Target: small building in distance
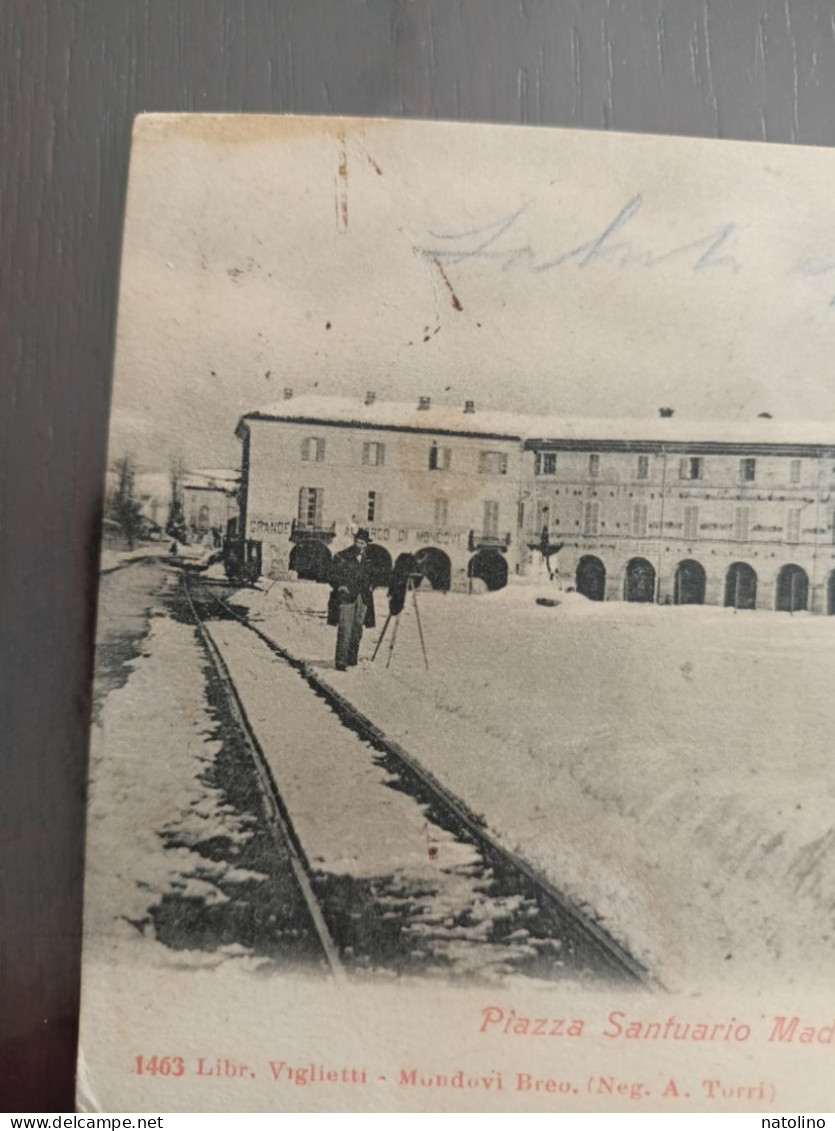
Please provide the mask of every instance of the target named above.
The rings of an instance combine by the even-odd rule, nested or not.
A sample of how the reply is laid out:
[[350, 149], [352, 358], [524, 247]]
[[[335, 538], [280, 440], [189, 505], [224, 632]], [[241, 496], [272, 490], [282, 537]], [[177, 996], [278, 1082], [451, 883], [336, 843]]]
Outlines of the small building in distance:
[[475, 578], [492, 590], [544, 559], [561, 580], [593, 600], [719, 605], [835, 614], [835, 425], [759, 419], [740, 422], [695, 422], [675, 418], [669, 410], [650, 420], [588, 420], [479, 411], [471, 400], [460, 406], [438, 405], [422, 396], [417, 403], [379, 402], [372, 392], [361, 399], [293, 395], [288, 389], [282, 402], [242, 416], [235, 432], [242, 442], [240, 551], [256, 573], [326, 579], [333, 551], [347, 544], [358, 525], [370, 528], [381, 584], [398, 553], [412, 552], [433, 587], [465, 590]]
[[182, 481], [184, 523], [189, 543], [220, 548], [227, 537], [237, 538], [238, 494], [240, 486], [240, 471], [223, 469], [219, 470], [198, 470], [185, 472]]

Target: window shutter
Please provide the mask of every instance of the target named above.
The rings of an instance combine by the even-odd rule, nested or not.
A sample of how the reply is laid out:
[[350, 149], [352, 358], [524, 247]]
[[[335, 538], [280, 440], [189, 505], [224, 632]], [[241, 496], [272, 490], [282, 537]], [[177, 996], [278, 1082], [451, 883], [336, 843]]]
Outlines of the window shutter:
[[370, 442], [363, 442], [362, 449], [362, 464], [367, 466], [370, 462]]
[[383, 514], [383, 497], [380, 491], [375, 491], [375, 524], [379, 524], [382, 520]]
[[507, 474], [508, 462], [508, 458], [506, 453], [502, 453], [500, 457], [500, 472], [503, 476]]
[[301, 450], [301, 457], [303, 461], [308, 461], [310, 458], [310, 440], [306, 438], [302, 441]]
[[539, 476], [542, 472], [542, 456], [540, 452], [536, 452], [534, 455], [534, 474]]
[[317, 445], [317, 461], [322, 462], [325, 458], [325, 450], [326, 442], [324, 438], [318, 440]]
[[385, 466], [385, 443], [379, 443], [377, 447], [377, 462], [378, 466]]
[[686, 457], [680, 459], [679, 468], [679, 478], [684, 479], [688, 478], [689, 466], [689, 459]]
[[298, 515], [299, 522], [304, 523], [307, 519], [308, 497], [308, 488], [302, 487], [299, 492]]

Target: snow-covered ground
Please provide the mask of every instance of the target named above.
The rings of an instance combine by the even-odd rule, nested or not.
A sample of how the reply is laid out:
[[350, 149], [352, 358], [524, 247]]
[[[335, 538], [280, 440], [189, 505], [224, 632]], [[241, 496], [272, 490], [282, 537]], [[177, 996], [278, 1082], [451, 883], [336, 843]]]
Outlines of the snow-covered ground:
[[[121, 551], [103, 547], [100, 554], [100, 573], [110, 572], [133, 562], [154, 557], [165, 557], [171, 553], [172, 539], [166, 538], [159, 541], [142, 542], [131, 551]], [[177, 543], [179, 554], [191, 561], [199, 562], [208, 559], [213, 552], [202, 546], [189, 546], [182, 543]]]
[[[377, 593], [378, 629], [364, 633], [360, 667], [344, 674], [333, 670], [334, 631], [323, 621], [328, 588], [308, 582], [278, 582], [261, 590], [242, 590], [233, 598], [295, 655], [313, 664], [325, 679], [417, 758], [485, 820], [505, 845], [526, 857], [580, 904], [586, 907], [672, 990], [693, 991], [728, 984], [753, 988], [766, 984], [830, 984], [835, 973], [835, 785], [832, 764], [835, 700], [831, 687], [834, 622], [827, 618], [697, 607], [661, 608], [647, 605], [589, 602], [576, 594], [519, 583], [497, 593], [474, 596], [420, 592], [419, 603], [430, 667], [424, 668], [414, 610], [407, 604], [389, 668], [387, 638], [374, 665], [369, 660], [386, 612], [383, 593]], [[541, 595], [557, 598], [555, 608], [536, 603]]]
[[[233, 812], [204, 777], [221, 745], [214, 737], [217, 726], [206, 705], [202, 658], [196, 647], [193, 629], [166, 616], [154, 616], [126, 684], [107, 693], [98, 723], [92, 727], [90, 756], [85, 907], [85, 937], [91, 954], [129, 963], [132, 956], [157, 965], [194, 966], [216, 965], [230, 958], [250, 960], [244, 947], [219, 946], [212, 955], [197, 949], [171, 951], [156, 940], [150, 909], [167, 896], [213, 905], [229, 901], [221, 888], [261, 878], [226, 861], [212, 860], [193, 849], [212, 836], [233, 846], [243, 844], [252, 834], [247, 822]], [[179, 846], [164, 848], [165, 836]]]

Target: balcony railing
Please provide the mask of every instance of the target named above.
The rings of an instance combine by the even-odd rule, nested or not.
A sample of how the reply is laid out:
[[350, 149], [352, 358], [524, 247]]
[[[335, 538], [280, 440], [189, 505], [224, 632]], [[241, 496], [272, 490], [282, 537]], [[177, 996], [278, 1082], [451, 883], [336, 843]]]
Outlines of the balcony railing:
[[328, 543], [332, 541], [336, 535], [336, 522], [326, 525], [319, 523], [309, 523], [294, 518], [291, 525], [290, 541], [295, 543], [312, 539]]
[[471, 552], [483, 549], [497, 549], [503, 553], [507, 550], [511, 543], [511, 535], [509, 532], [503, 535], [501, 535], [491, 532], [470, 530], [468, 538], [468, 547]]

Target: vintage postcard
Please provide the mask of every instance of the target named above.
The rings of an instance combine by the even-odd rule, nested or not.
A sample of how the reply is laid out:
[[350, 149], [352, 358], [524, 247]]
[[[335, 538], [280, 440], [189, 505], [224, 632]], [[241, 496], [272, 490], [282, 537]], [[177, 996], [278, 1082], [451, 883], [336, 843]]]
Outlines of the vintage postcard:
[[161, 115], [138, 120], [129, 176], [102, 554], [90, 775], [79, 1106], [86, 1111], [739, 1111], [811, 1113], [832, 1109], [835, 1042], [835, 660], [835, 216], [833, 152], [755, 144], [481, 125], [315, 118]]

